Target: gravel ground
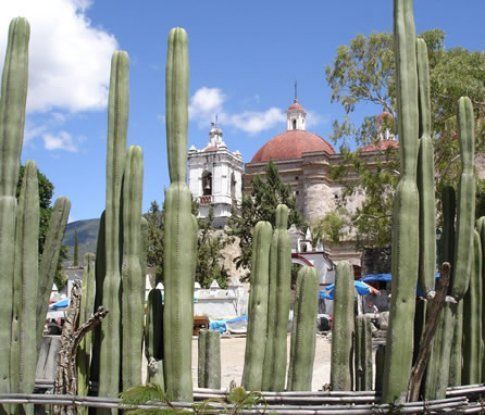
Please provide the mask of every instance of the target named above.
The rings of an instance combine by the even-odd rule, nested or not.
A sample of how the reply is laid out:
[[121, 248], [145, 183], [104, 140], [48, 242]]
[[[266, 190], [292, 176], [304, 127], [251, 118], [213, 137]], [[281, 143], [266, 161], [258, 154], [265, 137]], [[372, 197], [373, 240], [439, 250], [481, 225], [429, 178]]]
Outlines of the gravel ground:
[[[221, 338], [221, 353], [222, 389], [228, 388], [231, 380], [235, 380], [236, 384], [240, 384], [242, 375], [244, 360], [246, 338]], [[330, 364], [331, 342], [321, 335], [317, 335], [315, 356], [312, 385], [312, 390], [316, 390], [321, 389], [324, 384], [329, 383], [330, 377]], [[197, 339], [194, 337], [192, 346], [193, 362], [193, 372], [194, 386], [197, 387], [197, 357], [198, 353], [197, 346]], [[288, 335], [288, 354], [289, 352], [289, 344], [290, 338]]]

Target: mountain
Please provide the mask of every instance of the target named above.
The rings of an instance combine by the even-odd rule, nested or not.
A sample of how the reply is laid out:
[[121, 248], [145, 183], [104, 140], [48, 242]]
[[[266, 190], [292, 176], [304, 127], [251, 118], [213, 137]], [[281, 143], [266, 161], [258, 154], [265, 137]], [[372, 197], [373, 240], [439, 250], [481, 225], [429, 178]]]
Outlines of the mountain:
[[69, 251], [68, 249], [69, 262], [72, 262], [74, 245], [75, 231], [77, 231], [78, 238], [79, 258], [79, 262], [82, 263], [84, 254], [88, 252], [96, 253], [96, 245], [99, 226], [99, 219], [88, 219], [72, 222], [67, 224], [64, 237], [63, 244], [69, 247]]

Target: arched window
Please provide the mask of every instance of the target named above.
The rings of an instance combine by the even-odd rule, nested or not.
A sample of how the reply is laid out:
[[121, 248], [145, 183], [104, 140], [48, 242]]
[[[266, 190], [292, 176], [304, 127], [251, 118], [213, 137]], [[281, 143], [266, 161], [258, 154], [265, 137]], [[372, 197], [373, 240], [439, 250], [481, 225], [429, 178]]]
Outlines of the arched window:
[[234, 200], [236, 199], [236, 185], [237, 183], [234, 172], [231, 175], [231, 199]]
[[205, 197], [206, 196], [212, 195], [212, 174], [209, 172], [204, 172], [202, 176], [202, 193]]
[[296, 130], [297, 122], [296, 118], [295, 120], [294, 118], [292, 122], [293, 128], [293, 130]]

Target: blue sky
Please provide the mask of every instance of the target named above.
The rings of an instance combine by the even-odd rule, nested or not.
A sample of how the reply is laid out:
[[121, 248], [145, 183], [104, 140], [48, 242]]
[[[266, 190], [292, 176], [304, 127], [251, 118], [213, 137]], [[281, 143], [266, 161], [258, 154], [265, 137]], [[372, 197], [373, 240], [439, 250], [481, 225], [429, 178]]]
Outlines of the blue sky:
[[[128, 143], [143, 146], [145, 160], [144, 211], [154, 199], [161, 201], [163, 190], [168, 184], [164, 121], [164, 71], [167, 34], [171, 27], [182, 26], [189, 32], [191, 73], [190, 89], [192, 99], [189, 143], [201, 148], [205, 145], [211, 119], [215, 113], [219, 115], [229, 149], [240, 151], [247, 162], [261, 145], [285, 127], [283, 112], [292, 101], [294, 79], [298, 80], [299, 100], [311, 115], [310, 130], [326, 138], [331, 130], [331, 121], [344, 115], [341, 106], [330, 103], [330, 91], [324, 78], [324, 67], [332, 62], [337, 48], [357, 35], [392, 30], [392, 0], [350, 1], [301, 0], [297, 2], [281, 1], [180, 0], [171, 2], [158, 0], [135, 1], [129, 0], [1, 0], [0, 5], [0, 57], [3, 64], [8, 21], [14, 16], [25, 15], [31, 23], [30, 80], [26, 134], [22, 160], [33, 159], [55, 185], [55, 196], [66, 195], [72, 200], [71, 221], [99, 216], [104, 206], [107, 115], [105, 109], [110, 57], [115, 47], [127, 50], [130, 56], [130, 111]], [[446, 32], [446, 47], [462, 46], [474, 50], [484, 50], [485, 29], [483, 24], [484, 0], [420, 0], [414, 2], [417, 32], [439, 27]], [[377, 109], [366, 107], [355, 112], [357, 118], [372, 114]]]

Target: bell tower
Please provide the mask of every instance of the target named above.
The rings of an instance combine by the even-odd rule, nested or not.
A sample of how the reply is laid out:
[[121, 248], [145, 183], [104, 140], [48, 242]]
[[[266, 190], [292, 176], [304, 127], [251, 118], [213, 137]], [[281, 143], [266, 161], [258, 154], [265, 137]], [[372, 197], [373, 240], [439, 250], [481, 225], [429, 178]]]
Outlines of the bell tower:
[[286, 112], [287, 116], [287, 130], [306, 130], [306, 116], [307, 114], [303, 108], [298, 101], [297, 88], [297, 84], [295, 81], [295, 90], [293, 103], [289, 107]]

